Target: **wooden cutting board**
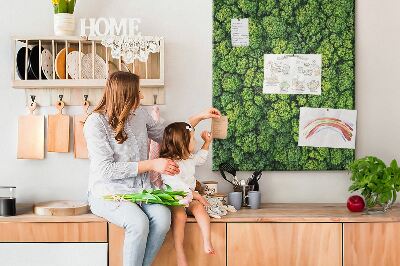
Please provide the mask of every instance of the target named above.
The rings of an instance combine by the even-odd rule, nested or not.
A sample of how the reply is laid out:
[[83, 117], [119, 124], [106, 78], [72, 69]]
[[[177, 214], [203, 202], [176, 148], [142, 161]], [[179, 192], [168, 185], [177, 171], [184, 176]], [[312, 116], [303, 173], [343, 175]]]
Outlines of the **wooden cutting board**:
[[34, 205], [34, 212], [36, 215], [47, 216], [71, 216], [80, 215], [88, 213], [89, 209], [89, 208], [88, 204], [83, 202], [67, 201], [48, 201], [50, 202], [45, 202], [39, 203]]
[[70, 116], [61, 114], [65, 104], [61, 101], [57, 101], [56, 106], [58, 113], [55, 115], [48, 115], [48, 152], [56, 152], [65, 153], [69, 152], [69, 142], [70, 120]]
[[83, 108], [84, 111], [82, 115], [80, 115], [74, 116], [74, 157], [78, 159], [88, 159], [88, 154], [86, 141], [83, 133], [83, 129], [84, 123], [86, 120], [88, 116], [88, 111], [90, 104], [88, 101], [84, 101]]
[[18, 140], [17, 159], [44, 159], [44, 129], [45, 127], [44, 116], [40, 115], [34, 115], [33, 113], [37, 106], [36, 103], [32, 103], [29, 107], [30, 114], [24, 116], [20, 116], [18, 120]]

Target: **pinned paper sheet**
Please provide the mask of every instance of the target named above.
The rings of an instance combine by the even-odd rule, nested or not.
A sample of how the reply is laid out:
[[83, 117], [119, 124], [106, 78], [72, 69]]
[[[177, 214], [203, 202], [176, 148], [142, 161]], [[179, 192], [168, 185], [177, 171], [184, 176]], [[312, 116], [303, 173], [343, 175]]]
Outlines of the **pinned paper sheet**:
[[355, 149], [356, 129], [357, 110], [314, 108], [301, 107], [300, 110], [299, 135], [298, 145], [301, 146], [322, 147]]
[[247, 18], [243, 18], [245, 19], [232, 19], [231, 22], [231, 36], [232, 46], [234, 47], [249, 46], [249, 23]]
[[292, 55], [288, 54], [264, 54], [264, 81], [263, 92], [267, 94], [304, 94], [321, 95], [321, 80], [322, 58], [321, 54], [296, 54]]
[[211, 131], [212, 131], [213, 138], [218, 139], [225, 139], [227, 138], [228, 122], [228, 117], [226, 116], [222, 116], [219, 118], [213, 118], [212, 121]]

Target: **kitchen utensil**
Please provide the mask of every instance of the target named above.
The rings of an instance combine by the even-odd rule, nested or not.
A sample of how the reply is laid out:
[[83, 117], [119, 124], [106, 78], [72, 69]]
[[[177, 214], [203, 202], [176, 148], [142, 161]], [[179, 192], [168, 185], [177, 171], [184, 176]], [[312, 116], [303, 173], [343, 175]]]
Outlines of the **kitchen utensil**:
[[254, 191], [259, 191], [259, 185], [258, 181], [259, 181], [262, 175], [262, 171], [255, 171], [252, 175], [248, 183], [249, 185], [253, 185], [254, 187]]
[[240, 192], [230, 192], [228, 195], [228, 204], [233, 206], [236, 210], [239, 210], [241, 208], [242, 204], [242, 193]]
[[34, 205], [34, 212], [36, 215], [47, 216], [71, 216], [80, 215], [88, 213], [89, 209], [89, 208], [88, 204], [84, 202], [64, 201], [48, 201], [50, 202], [45, 202], [39, 203]]
[[42, 52], [42, 70], [47, 80], [48, 79], [53, 79], [53, 64], [54, 64], [53, 60], [53, 56], [51, 52], [47, 49], [44, 49]]
[[67, 72], [72, 79], [79, 79], [79, 57], [81, 58], [81, 62], [84, 55], [82, 52], [80, 53], [77, 51], [72, 51], [67, 55], [66, 62], [66, 66]]
[[82, 159], [86, 159], [88, 158], [88, 154], [86, 141], [83, 133], [83, 129], [84, 123], [89, 115], [88, 110], [90, 106], [90, 104], [88, 100], [87, 102], [87, 97], [85, 95], [85, 100], [83, 103], [83, 114], [81, 115], [74, 116], [74, 157], [77, 158]]
[[249, 207], [248, 200], [248, 193], [251, 191], [253, 191], [254, 187], [253, 185], [242, 185], [238, 184], [240, 185], [234, 186], [234, 191], [242, 193], [242, 207]]
[[[17, 74], [21, 80], [25, 80], [25, 69], [29, 63], [29, 59], [31, 52], [32, 51], [28, 48], [27, 50], [25, 47], [21, 47], [23, 48], [20, 48], [17, 54], [16, 63], [16, 68]], [[31, 72], [27, 71], [27, 78], [30, 80], [35, 79], [35, 78]], [[26, 64], [26, 51], [28, 51], [27, 64], [26, 66], [25, 62]]]
[[39, 75], [41, 75], [41, 79], [46, 79], [46, 77], [42, 69], [41, 67], [40, 69], [40, 61], [39, 57], [42, 57], [42, 52], [44, 49], [43, 47], [39, 47], [39, 45], [37, 45], [32, 48], [31, 53], [29, 59], [29, 63], [28, 72], [29, 72], [36, 78], [34, 79], [39, 79]]
[[[101, 58], [98, 54], [94, 54], [94, 79], [105, 79], [107, 78], [106, 67], [106, 63], [102, 57]], [[81, 61], [82, 65], [82, 78], [87, 79], [93, 79], [93, 53], [89, 53], [89, 54], [84, 55]]]
[[[61, 79], [66, 79], [66, 48], [64, 48], [60, 50], [60, 51], [57, 55], [55, 61], [55, 67], [56, 73], [60, 80]], [[76, 49], [72, 47], [68, 47], [68, 53], [74, 51], [76, 51]]]
[[[236, 173], [236, 169], [231, 165], [227, 163], [223, 163], [219, 165], [219, 170], [223, 178], [230, 183], [235, 186], [235, 185], [239, 185], [238, 178], [237, 180]], [[227, 172], [233, 176], [232, 182], [226, 177], [225, 172]]]
[[16, 214], [16, 187], [12, 186], [0, 186], [0, 216], [15, 216]]
[[65, 105], [60, 96], [60, 101], [57, 101], [56, 106], [57, 110], [58, 110], [56, 115], [48, 115], [48, 152], [69, 152], [69, 133], [70, 119], [68, 115], [63, 115], [62, 110]]
[[44, 159], [44, 144], [45, 132], [44, 134], [45, 123], [44, 116], [40, 115], [34, 115], [34, 112], [37, 106], [36, 102], [32, 102], [28, 109], [30, 113], [27, 115], [19, 116], [18, 121], [18, 138], [17, 159]]
[[249, 191], [248, 194], [248, 199], [249, 205], [251, 209], [258, 209], [260, 208], [261, 200], [261, 195], [260, 191]]
[[217, 193], [218, 191], [218, 182], [214, 181], [205, 181], [203, 182], [204, 186], [204, 193], [207, 195], [213, 195]]
[[219, 118], [213, 118], [212, 120], [211, 131], [213, 135], [213, 138], [218, 139], [225, 139], [227, 138], [228, 122], [228, 117], [226, 116], [222, 116]]

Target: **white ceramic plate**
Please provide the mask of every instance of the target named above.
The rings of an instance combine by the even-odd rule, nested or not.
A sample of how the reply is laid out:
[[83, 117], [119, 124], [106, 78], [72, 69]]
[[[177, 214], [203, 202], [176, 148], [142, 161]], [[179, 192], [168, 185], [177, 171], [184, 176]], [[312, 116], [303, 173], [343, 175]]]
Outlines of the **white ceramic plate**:
[[[77, 51], [71, 51], [67, 56], [66, 60], [66, 64], [67, 72], [72, 79], [79, 79], [79, 52]], [[84, 56], [84, 55], [81, 51], [80, 55], [81, 59], [81, 65], [82, 63], [82, 59]], [[81, 72], [83, 72], [83, 68], [82, 67]], [[83, 74], [82, 77], [83, 79]]]
[[52, 54], [48, 49], [44, 49], [41, 54], [42, 58], [42, 70], [46, 78], [49, 80], [53, 79], [53, 58]]
[[[96, 54], [94, 57], [94, 79], [106, 79], [107, 77], [106, 68], [106, 64], [105, 60], [98, 55]], [[92, 64], [93, 66], [93, 55], [94, 54], [90, 53], [85, 55], [82, 58], [82, 78], [87, 79], [93, 79]]]

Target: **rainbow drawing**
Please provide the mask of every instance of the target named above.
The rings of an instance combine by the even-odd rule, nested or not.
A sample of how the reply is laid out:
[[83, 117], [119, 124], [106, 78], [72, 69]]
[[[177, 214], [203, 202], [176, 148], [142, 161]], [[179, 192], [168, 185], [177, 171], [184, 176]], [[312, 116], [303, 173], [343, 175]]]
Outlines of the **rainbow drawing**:
[[344, 141], [352, 142], [353, 135], [353, 126], [349, 123], [333, 117], [321, 117], [312, 120], [303, 127], [304, 133], [305, 138], [307, 139], [311, 138], [323, 130], [332, 130], [340, 134]]

